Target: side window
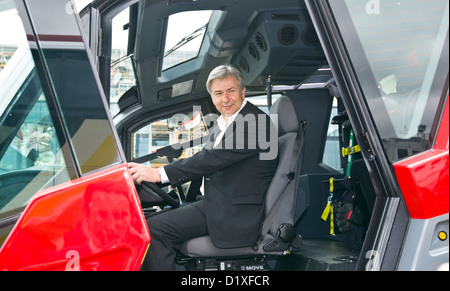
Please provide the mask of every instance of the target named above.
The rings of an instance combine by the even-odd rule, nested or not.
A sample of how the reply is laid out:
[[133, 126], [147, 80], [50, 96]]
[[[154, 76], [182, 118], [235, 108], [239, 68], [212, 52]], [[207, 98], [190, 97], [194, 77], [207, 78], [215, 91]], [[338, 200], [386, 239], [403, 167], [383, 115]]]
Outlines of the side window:
[[[40, 95], [31, 108], [21, 109], [12, 107], [12, 111], [22, 117], [26, 116], [24, 121], [8, 130], [9, 135], [1, 146], [3, 154], [0, 160], [0, 214], [18, 209], [24, 206], [33, 194], [41, 190], [70, 180], [69, 174], [66, 167], [58, 140], [55, 134], [55, 128], [50, 117], [50, 113], [42, 91], [32, 92], [26, 87], [18, 92], [19, 94], [23, 92], [33, 98], [35, 94]], [[0, 127], [2, 129], [7, 125], [3, 124]], [[36, 82], [36, 79], [29, 81]], [[36, 78], [35, 73], [33, 77]]]
[[335, 122], [333, 122], [333, 118], [338, 115], [337, 101], [335, 97], [333, 100], [333, 105], [331, 111], [326, 141], [322, 161], [325, 164], [338, 171], [342, 171], [341, 160], [340, 144], [339, 139], [339, 125]]
[[[26, 1], [27, 11], [32, 19], [36, 45], [42, 57], [42, 63], [48, 75], [49, 87], [57, 101], [56, 107], [60, 113], [64, 126], [67, 142], [72, 152], [77, 176], [82, 176], [97, 170], [123, 161], [120, 149], [116, 142], [113, 126], [106, 110], [107, 103], [103, 95], [98, 77], [95, 72], [83, 38], [81, 34], [80, 27], [77, 17], [74, 13], [61, 14], [54, 18], [49, 18], [47, 13], [42, 13], [42, 5], [36, 1]], [[71, 7], [66, 5], [73, 2], [53, 1], [54, 5], [60, 5], [59, 9], [68, 11]]]
[[[0, 6], [0, 51], [0, 177], [0, 245], [11, 227], [8, 223], [2, 223], [3, 220], [19, 212], [25, 207], [32, 195], [41, 190], [71, 180], [61, 149], [61, 144], [56, 134], [58, 124], [53, 123], [50, 110], [35, 68], [31, 53], [23, 26], [13, 1], [6, 1], [6, 5]], [[14, 34], [10, 31], [14, 27]]]
[[[266, 95], [262, 95], [260, 96], [256, 96], [246, 97], [246, 100], [250, 102], [256, 106], [267, 114], [269, 114], [269, 110], [267, 102], [267, 97]], [[272, 97], [272, 104], [281, 96], [283, 95], [279, 94], [273, 94]]]
[[128, 33], [127, 25], [129, 22], [129, 7], [113, 18], [112, 23], [112, 52], [111, 59], [110, 82], [110, 109], [113, 116], [119, 111], [117, 103], [121, 96], [129, 89], [135, 85], [136, 81], [131, 55], [127, 55]]
[[395, 0], [371, 1], [345, 0], [341, 1], [329, 1], [341, 30], [343, 38], [365, 98], [370, 109], [389, 159], [395, 161], [425, 151], [434, 141], [434, 129], [440, 116], [442, 103], [441, 96], [447, 97], [448, 85], [445, 80], [448, 75], [448, 53], [449, 1], [445, 0], [403, 2]]
[[[154, 121], [142, 127], [138, 130], [132, 133], [132, 159], [136, 159], [155, 152], [158, 150], [165, 148], [177, 150], [182, 150], [180, 159], [189, 157], [200, 151], [203, 147], [200, 141], [202, 137], [208, 134], [207, 124], [203, 116], [202, 112], [194, 107], [194, 111], [187, 113], [180, 113], [164, 119]], [[153, 166], [157, 167], [166, 165], [171, 161], [165, 156], [160, 156], [148, 162]], [[191, 145], [190, 141], [195, 141]]]

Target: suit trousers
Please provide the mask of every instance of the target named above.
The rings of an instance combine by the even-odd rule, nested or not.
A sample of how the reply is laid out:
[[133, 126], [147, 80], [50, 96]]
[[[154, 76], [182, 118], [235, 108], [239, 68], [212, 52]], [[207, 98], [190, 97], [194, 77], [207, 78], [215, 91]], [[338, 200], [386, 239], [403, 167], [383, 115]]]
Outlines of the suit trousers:
[[148, 218], [147, 221], [151, 237], [150, 245], [146, 256], [141, 267], [142, 271], [175, 271], [176, 267], [175, 259], [177, 251], [185, 241], [198, 237], [208, 235], [208, 231], [204, 206], [204, 201], [202, 200], [196, 202], [179, 207], [179, 208], [167, 211], [162, 211]]

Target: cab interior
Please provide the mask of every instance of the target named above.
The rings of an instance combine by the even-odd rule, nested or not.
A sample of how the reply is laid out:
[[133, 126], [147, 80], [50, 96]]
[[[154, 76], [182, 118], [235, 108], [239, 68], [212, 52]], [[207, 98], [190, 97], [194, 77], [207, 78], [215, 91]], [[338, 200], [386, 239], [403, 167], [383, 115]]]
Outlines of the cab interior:
[[[127, 160], [156, 165], [162, 165], [193, 154], [197, 139], [208, 132], [208, 126], [197, 119], [216, 112], [205, 85], [209, 72], [218, 65], [230, 64], [240, 69], [244, 76], [248, 99], [268, 112], [280, 96], [287, 96], [291, 101], [298, 120], [305, 122], [304, 150], [294, 200], [293, 227], [302, 240], [300, 246], [286, 254], [263, 254], [252, 257], [194, 258], [180, 254], [179, 269], [217, 269], [221, 261], [238, 267], [257, 265], [262, 260], [269, 270], [355, 270], [376, 197], [366, 166], [360, 152], [342, 156], [342, 149], [357, 145], [357, 140], [351, 137], [351, 125], [327, 59], [305, 3], [297, 0], [268, 0], [246, 1], [213, 0], [207, 1], [177, 0], [123, 1], [115, 4], [110, 1], [94, 1], [81, 11], [80, 19], [87, 30], [94, 21], [100, 22], [103, 32], [102, 42], [90, 42], [91, 50], [96, 51], [101, 47], [102, 53], [94, 53], [100, 77]], [[325, 222], [321, 217], [330, 195], [330, 178], [333, 178], [335, 198], [347, 191], [352, 193], [349, 202], [360, 217], [351, 223], [351, 231], [341, 231], [334, 220], [334, 233], [330, 233], [330, 217]], [[199, 193], [189, 193], [189, 184], [174, 190], [158, 184], [167, 195], [140, 194], [145, 215], [150, 215], [155, 211], [177, 207], [196, 200]], [[180, 113], [187, 123], [203, 124], [198, 136], [194, 134], [195, 127], [188, 133], [181, 131], [179, 124], [173, 124], [172, 118]], [[119, 55], [114, 47], [114, 30], [117, 25], [127, 36], [127, 44]], [[124, 90], [119, 84], [130, 72], [133, 76]], [[206, 22], [197, 24], [194, 19], [200, 10]], [[197, 46], [187, 56], [183, 49], [195, 42]], [[124, 12], [126, 19], [122, 24], [115, 24], [115, 19]], [[187, 15], [186, 19], [175, 25], [174, 18]], [[188, 26], [195, 22], [187, 34], [181, 32], [183, 26]], [[178, 40], [174, 41], [168, 37], [178, 31]], [[248, 263], [239, 265], [240, 259]]]

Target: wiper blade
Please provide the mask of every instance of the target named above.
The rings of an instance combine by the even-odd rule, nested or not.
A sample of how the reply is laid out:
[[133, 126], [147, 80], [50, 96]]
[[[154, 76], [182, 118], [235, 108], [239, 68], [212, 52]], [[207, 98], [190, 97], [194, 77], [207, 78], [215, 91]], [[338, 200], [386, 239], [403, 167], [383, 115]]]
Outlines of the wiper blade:
[[167, 51], [164, 55], [164, 57], [166, 57], [171, 54], [178, 49], [203, 34], [203, 30], [207, 30], [206, 29], [208, 25], [207, 23], [196, 30], [192, 33], [186, 36], [179, 42], [173, 47]]

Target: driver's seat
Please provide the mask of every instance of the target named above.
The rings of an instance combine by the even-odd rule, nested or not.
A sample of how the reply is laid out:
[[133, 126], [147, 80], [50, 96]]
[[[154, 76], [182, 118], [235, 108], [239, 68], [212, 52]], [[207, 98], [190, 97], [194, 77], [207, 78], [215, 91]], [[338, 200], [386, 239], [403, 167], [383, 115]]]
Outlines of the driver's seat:
[[276, 122], [273, 118], [278, 118], [279, 154], [279, 163], [274, 176], [266, 194], [265, 203], [265, 218], [263, 223], [260, 237], [254, 246], [227, 249], [217, 248], [212, 242], [209, 236], [200, 237], [187, 241], [181, 246], [180, 251], [182, 255], [192, 258], [207, 258], [252, 257], [264, 255], [281, 255], [300, 245], [301, 237], [297, 235], [294, 226], [294, 218], [299, 176], [301, 164], [306, 122], [299, 123], [291, 100], [286, 96], [281, 96], [273, 105], [270, 110], [271, 118]]

